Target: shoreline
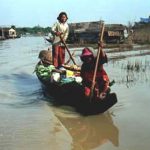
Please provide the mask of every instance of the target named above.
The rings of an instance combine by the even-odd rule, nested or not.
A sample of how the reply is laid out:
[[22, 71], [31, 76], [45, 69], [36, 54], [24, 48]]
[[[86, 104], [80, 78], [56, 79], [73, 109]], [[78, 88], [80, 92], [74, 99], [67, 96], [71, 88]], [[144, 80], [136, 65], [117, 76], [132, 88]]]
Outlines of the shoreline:
[[[150, 49], [150, 44], [105, 44], [104, 47], [104, 49], [108, 49], [115, 50], [124, 51], [136, 49], [139, 50], [140, 49], [141, 50], [146, 49]], [[92, 47], [93, 49], [97, 49], [98, 48], [97, 44], [67, 44], [69, 48], [73, 48], [88, 47]]]

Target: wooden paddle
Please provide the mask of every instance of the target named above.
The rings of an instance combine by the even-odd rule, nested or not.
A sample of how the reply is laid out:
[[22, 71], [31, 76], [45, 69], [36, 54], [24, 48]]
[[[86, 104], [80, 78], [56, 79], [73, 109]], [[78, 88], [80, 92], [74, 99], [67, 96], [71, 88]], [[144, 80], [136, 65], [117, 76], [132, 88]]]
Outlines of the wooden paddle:
[[77, 65], [69, 50], [66, 44], [61, 35], [59, 36], [61, 40], [61, 41], [64, 45], [70, 57], [74, 64], [75, 65]]
[[[93, 96], [95, 84], [96, 77], [98, 66], [99, 61], [100, 57], [100, 53], [102, 49], [100, 45], [98, 47], [97, 57], [95, 66], [93, 78], [92, 83], [90, 95], [90, 102]], [[103, 40], [104, 29], [105, 27], [103, 22], [102, 24], [102, 28], [100, 34], [100, 42], [99, 40], [100, 44]]]
[[[71, 60], [70, 56], [69, 59], [63, 64], [68, 65]], [[75, 49], [71, 55], [72, 55], [72, 58], [75, 54]]]

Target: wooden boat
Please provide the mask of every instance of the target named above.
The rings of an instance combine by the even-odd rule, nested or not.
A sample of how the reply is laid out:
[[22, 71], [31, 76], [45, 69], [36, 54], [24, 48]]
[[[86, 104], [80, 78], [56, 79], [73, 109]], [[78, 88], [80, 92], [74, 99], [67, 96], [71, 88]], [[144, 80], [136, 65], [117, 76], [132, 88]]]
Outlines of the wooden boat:
[[48, 38], [46, 38], [44, 39], [50, 43], [52, 43], [52, 39]]
[[115, 93], [111, 93], [107, 94], [106, 98], [102, 100], [94, 97], [90, 100], [88, 99], [90, 98], [85, 97], [84, 92], [84, 88], [81, 83], [78, 83], [75, 81], [68, 82], [64, 84], [59, 83], [61, 82], [54, 83], [50, 83], [52, 82], [42, 80], [39, 76], [38, 78], [41, 82], [46, 93], [55, 98], [54, 99], [53, 104], [58, 106], [59, 105], [66, 105], [74, 107], [76, 110], [78, 112], [84, 115], [91, 115], [99, 113], [102, 113], [106, 111], [114, 105], [117, 101], [117, 97]]
[[[85, 89], [81, 82], [78, 83], [76, 80], [72, 80], [68, 82], [69, 81], [61, 83], [62, 78], [61, 77], [60, 82], [52, 82], [45, 80], [45, 81], [37, 74], [37, 76], [44, 86], [44, 87], [49, 94], [54, 97], [55, 101], [53, 102], [58, 105], [68, 105], [74, 107], [76, 110], [84, 115], [88, 115], [93, 114], [102, 113], [104, 112], [114, 105], [117, 101], [117, 97], [115, 93], [107, 93], [106, 97], [103, 99], [97, 98], [96, 96], [92, 96], [92, 99], [87, 98], [84, 93], [84, 89]], [[61, 41], [64, 45], [70, 57], [75, 66], [76, 64], [65, 42], [61, 36], [60, 37]], [[104, 24], [102, 24], [102, 29], [100, 38], [100, 42], [102, 42], [102, 39], [104, 31]], [[102, 51], [102, 49], [99, 45], [97, 56], [101, 55], [100, 54], [100, 51]], [[95, 80], [94, 77], [96, 77], [96, 71], [93, 76], [93, 80]], [[98, 65], [95, 65], [95, 72], [97, 69]], [[95, 62], [99, 62], [99, 57], [97, 57], [97, 58], [98, 61]], [[93, 83], [91, 89], [94, 89]], [[47, 39], [46, 39], [47, 41], [49, 40]]]

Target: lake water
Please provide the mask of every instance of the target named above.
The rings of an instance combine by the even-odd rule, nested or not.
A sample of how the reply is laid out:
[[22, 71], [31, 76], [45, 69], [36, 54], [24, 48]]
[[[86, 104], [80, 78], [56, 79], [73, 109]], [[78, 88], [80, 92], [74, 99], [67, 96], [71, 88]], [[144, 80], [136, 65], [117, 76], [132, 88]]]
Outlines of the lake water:
[[[40, 84], [36, 76], [33, 72], [38, 59], [38, 54], [40, 51], [49, 47], [49, 43], [44, 41], [43, 37], [22, 37], [19, 39], [13, 39], [4, 41], [0, 41], [0, 69], [1, 67], [0, 77], [0, 150], [92, 150], [90, 149], [99, 150], [148, 150], [150, 146], [150, 108], [149, 110], [150, 102], [150, 85], [149, 56], [131, 57], [122, 60], [114, 61], [110, 61], [105, 67], [108, 74], [111, 80], [115, 80], [116, 83], [112, 86], [112, 91], [117, 93], [118, 103], [115, 105], [108, 111], [103, 114], [99, 114], [94, 116], [90, 116], [84, 117], [77, 113], [72, 109], [68, 107], [55, 107], [51, 105], [50, 101], [44, 94]], [[127, 65], [135, 64], [137, 61], [141, 69], [137, 71], [133, 69], [131, 70], [126, 69]], [[80, 54], [80, 50], [74, 53], [76, 57]], [[75, 59], [79, 61], [79, 57]]]

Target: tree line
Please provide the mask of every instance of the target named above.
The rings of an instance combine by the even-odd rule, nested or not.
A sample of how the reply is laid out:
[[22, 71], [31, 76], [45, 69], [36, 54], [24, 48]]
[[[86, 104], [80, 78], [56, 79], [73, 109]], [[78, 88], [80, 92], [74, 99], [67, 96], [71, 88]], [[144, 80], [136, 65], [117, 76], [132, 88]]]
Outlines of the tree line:
[[28, 27], [17, 27], [13, 26], [13, 28], [18, 32], [16, 33], [22, 35], [31, 34], [35, 34], [33, 35], [39, 34], [44, 35], [50, 32], [51, 31], [51, 27], [45, 27], [45, 28], [40, 26]]

